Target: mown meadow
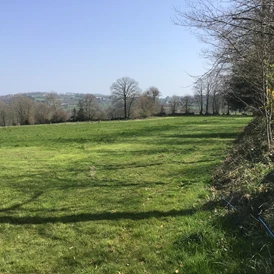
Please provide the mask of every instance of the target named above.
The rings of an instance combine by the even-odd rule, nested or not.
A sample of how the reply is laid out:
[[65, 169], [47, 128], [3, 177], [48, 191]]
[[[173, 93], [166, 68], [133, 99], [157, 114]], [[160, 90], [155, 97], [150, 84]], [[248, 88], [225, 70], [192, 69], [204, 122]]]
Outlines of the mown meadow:
[[257, 273], [250, 266], [248, 252], [240, 247], [250, 244], [235, 236], [218, 221], [218, 214], [210, 205], [210, 184], [211, 172], [224, 158], [233, 141], [251, 119], [247, 117], [170, 117], [145, 120], [60, 124], [0, 128], [0, 273], [172, 273]]

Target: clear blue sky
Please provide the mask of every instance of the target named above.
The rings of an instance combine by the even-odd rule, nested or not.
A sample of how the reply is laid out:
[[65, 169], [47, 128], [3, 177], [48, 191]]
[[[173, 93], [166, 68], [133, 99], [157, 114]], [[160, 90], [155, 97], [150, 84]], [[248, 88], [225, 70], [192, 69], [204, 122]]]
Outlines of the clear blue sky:
[[0, 71], [0, 95], [7, 94], [41, 91], [54, 91], [60, 93], [70, 92], [110, 94], [110, 86], [116, 79], [126, 76], [133, 78], [139, 82], [140, 88], [144, 90], [151, 86], [157, 86], [164, 96], [191, 94], [191, 88], [181, 88], [191, 84], [194, 80], [187, 74], [201, 74], [204, 70], [204, 60], [199, 57], [200, 50], [202, 46], [188, 30], [174, 25], [171, 19], [174, 14], [173, 5], [180, 5], [183, 10], [184, 6], [183, 0], [0, 0], [0, 58], [1, 62]]

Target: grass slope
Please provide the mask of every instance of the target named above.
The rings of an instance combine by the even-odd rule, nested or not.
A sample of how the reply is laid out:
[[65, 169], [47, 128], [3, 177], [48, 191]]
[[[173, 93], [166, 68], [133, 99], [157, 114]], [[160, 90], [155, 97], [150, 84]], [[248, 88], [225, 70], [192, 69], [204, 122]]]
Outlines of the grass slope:
[[209, 200], [208, 186], [211, 172], [224, 157], [227, 149], [233, 140], [250, 119], [245, 117], [178, 117], [174, 118], [160, 118], [142, 121], [125, 121], [0, 128], [0, 188], [0, 273], [221, 273], [253, 273], [248, 264], [244, 254], [236, 255], [234, 248], [238, 240], [218, 224], [214, 213], [206, 205]]

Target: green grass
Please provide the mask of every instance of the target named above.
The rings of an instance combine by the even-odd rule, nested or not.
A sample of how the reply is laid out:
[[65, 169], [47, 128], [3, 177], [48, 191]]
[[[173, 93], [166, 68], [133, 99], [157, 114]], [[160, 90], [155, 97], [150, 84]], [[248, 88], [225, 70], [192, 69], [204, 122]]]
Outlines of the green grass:
[[241, 249], [242, 243], [219, 224], [215, 212], [208, 206], [210, 194], [208, 190], [211, 172], [224, 157], [233, 140], [250, 119], [245, 117], [177, 117], [175, 118], [160, 118], [141, 121], [127, 121], [49, 125], [0, 128], [0, 260], [0, 273], [189, 273], [246, 273], [255, 273], [248, 264], [249, 257], [244, 254], [234, 254]]

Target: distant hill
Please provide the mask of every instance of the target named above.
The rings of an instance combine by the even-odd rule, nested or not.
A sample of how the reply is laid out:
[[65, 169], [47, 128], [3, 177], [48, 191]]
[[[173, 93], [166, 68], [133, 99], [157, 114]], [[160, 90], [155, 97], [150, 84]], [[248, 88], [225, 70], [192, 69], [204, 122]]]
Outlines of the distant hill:
[[[57, 97], [62, 107], [67, 110], [72, 110], [72, 109], [77, 107], [79, 102], [86, 94], [82, 93], [66, 93], [64, 94], [57, 94]], [[39, 102], [45, 102], [48, 92], [32, 92], [28, 93], [26, 93], [20, 94]], [[98, 104], [104, 109], [106, 109], [111, 103], [111, 96], [109, 95], [97, 94], [93, 94], [97, 99]], [[0, 96], [0, 100], [5, 101], [10, 101], [8, 100], [14, 96], [15, 95], [2, 95], [4, 96]]]

